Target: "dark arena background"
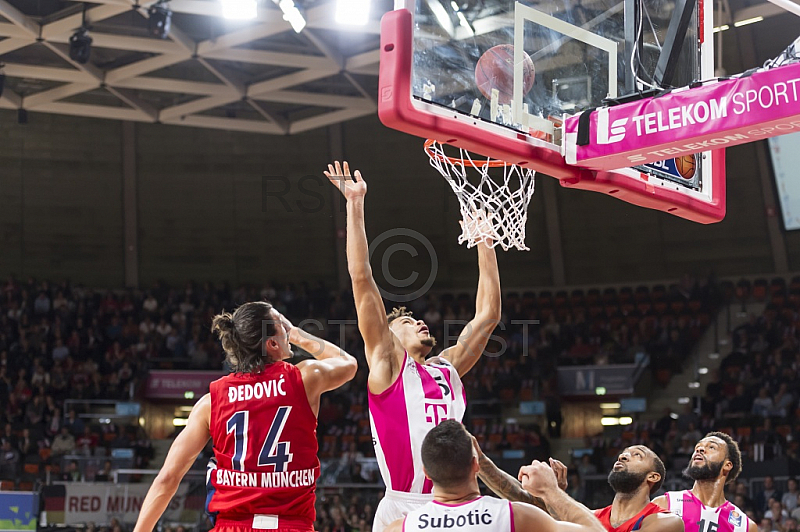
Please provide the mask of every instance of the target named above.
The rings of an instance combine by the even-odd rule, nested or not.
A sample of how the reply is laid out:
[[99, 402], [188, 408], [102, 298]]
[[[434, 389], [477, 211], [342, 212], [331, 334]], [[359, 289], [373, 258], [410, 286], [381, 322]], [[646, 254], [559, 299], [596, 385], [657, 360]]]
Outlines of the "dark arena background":
[[[371, 7], [364, 26], [337, 21], [337, 0], [298, 0], [285, 21], [276, 1], [260, 0], [255, 20], [224, 20], [220, 0], [0, 0], [0, 520], [0, 530], [132, 531], [142, 501], [193, 405], [227, 369], [220, 343], [210, 332], [211, 317], [248, 301], [269, 300], [294, 323], [345, 348], [360, 361], [354, 380], [322, 398], [317, 431], [322, 469], [317, 490], [317, 531], [368, 531], [382, 493], [367, 409], [367, 368], [347, 271], [344, 202], [322, 173], [333, 160], [347, 160], [367, 180], [366, 219], [373, 271], [388, 307], [407, 305], [439, 341], [434, 353], [452, 344], [474, 311], [477, 251], [458, 244], [460, 208], [448, 184], [430, 166], [419, 139], [384, 127], [377, 117], [380, 17], [393, 7], [389, 0], [338, 0]], [[800, 404], [800, 231], [790, 229], [789, 191], [777, 181], [776, 151], [766, 140], [727, 149], [727, 215], [721, 223], [702, 225], [588, 192], [563, 189], [550, 177], [538, 174], [527, 222], [527, 252], [497, 250], [504, 301], [502, 319], [481, 359], [464, 380], [468, 402], [465, 424], [496, 464], [514, 476], [521, 465], [553, 456], [569, 466], [569, 494], [593, 509], [609, 504], [613, 495], [605, 479], [621, 448], [644, 443], [660, 455], [668, 470], [662, 492], [690, 486], [682, 475], [697, 440], [713, 429], [729, 433], [743, 450], [743, 474], [726, 492], [766, 532], [796, 532], [800, 515]], [[798, 17], [759, 0], [719, 1], [728, 28], [715, 33], [717, 69], [731, 73], [762, 65], [797, 38]], [[204, 512], [210, 443], [190, 469], [159, 525], [160, 531], [208, 531], [212, 526]], [[784, 152], [800, 151], [800, 133], [782, 137]], [[734, 27], [735, 20], [758, 20]]]

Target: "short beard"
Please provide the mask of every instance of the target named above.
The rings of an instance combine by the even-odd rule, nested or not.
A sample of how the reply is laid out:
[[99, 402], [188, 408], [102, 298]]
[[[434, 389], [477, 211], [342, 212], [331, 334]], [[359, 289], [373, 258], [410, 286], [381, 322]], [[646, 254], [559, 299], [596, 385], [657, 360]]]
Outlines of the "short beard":
[[434, 337], [428, 336], [430, 337], [423, 338], [420, 342], [423, 346], [430, 347], [435, 347], [437, 344], [436, 340]]
[[716, 480], [719, 476], [724, 462], [713, 463], [707, 462], [701, 466], [695, 466], [691, 463], [683, 470], [683, 474], [693, 480], [697, 481]]
[[634, 493], [641, 487], [649, 473], [633, 473], [626, 471], [612, 471], [608, 474], [608, 482], [614, 491], [615, 493], [630, 494]]

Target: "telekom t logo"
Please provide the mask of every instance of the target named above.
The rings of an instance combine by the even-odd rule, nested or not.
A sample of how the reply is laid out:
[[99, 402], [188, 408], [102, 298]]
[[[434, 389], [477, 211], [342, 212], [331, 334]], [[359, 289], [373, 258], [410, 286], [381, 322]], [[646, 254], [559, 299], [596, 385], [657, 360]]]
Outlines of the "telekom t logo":
[[629, 118], [622, 118], [614, 120], [609, 126], [609, 109], [602, 108], [597, 111], [598, 122], [597, 123], [597, 144], [609, 144], [619, 142], [623, 140], [626, 132], [625, 127]]
[[426, 422], [431, 423], [436, 427], [441, 422], [448, 419], [447, 406], [446, 404], [432, 403], [425, 403]]

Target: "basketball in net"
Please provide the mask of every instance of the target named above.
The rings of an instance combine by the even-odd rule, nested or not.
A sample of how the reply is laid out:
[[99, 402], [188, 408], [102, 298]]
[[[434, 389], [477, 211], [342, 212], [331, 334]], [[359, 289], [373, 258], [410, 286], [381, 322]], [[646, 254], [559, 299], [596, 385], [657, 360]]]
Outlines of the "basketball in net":
[[505, 250], [513, 248], [520, 250], [529, 250], [525, 243], [525, 234], [528, 207], [534, 192], [535, 171], [495, 159], [475, 159], [464, 149], [448, 147], [452, 155], [445, 153], [445, 145], [434, 140], [427, 140], [424, 145], [431, 164], [445, 179], [458, 199], [462, 218], [462, 231], [458, 241], [470, 248], [481, 242], [491, 247], [500, 246]]
[[[475, 71], [475, 79], [477, 87], [487, 99], [491, 99], [492, 89], [497, 89], [499, 104], [509, 104], [513, 98], [514, 74], [514, 46], [507, 44], [501, 44], [491, 48], [482, 55], [478, 61]], [[535, 77], [534, 63], [527, 54], [523, 51], [523, 95], [528, 93], [533, 86]]]

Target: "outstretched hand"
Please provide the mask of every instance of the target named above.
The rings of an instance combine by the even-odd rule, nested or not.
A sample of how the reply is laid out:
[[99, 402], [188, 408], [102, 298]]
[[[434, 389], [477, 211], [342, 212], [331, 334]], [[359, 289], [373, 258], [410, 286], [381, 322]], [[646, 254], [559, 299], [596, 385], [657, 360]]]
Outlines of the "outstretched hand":
[[554, 470], [545, 463], [534, 460], [531, 465], [522, 467], [519, 472], [518, 478], [527, 492], [536, 497], [542, 498], [558, 489], [558, 482]]
[[328, 171], [323, 172], [326, 176], [342, 193], [347, 201], [365, 197], [367, 190], [367, 186], [361, 175], [360, 171], [357, 169], [351, 177], [349, 165], [345, 160], [341, 166], [338, 160], [334, 163], [328, 165]]
[[496, 215], [494, 213], [481, 209], [474, 209], [468, 214], [465, 213], [463, 219], [459, 222], [463, 232], [466, 229], [469, 234], [476, 243], [482, 241], [491, 247], [494, 240], [495, 230], [492, 223]]

